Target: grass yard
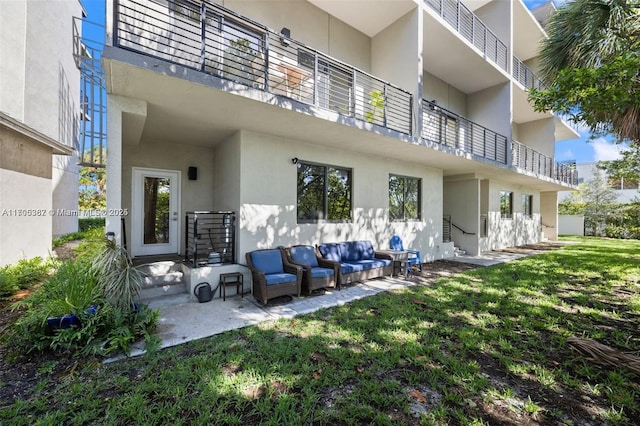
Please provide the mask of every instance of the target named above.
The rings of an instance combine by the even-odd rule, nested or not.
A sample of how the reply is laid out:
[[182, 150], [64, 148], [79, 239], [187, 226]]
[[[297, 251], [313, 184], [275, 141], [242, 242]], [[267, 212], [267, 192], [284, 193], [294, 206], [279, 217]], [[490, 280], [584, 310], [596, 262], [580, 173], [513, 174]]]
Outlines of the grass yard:
[[640, 358], [640, 241], [580, 239], [578, 244], [495, 267], [481, 268], [436, 280], [422, 279], [420, 285], [288, 320], [265, 323], [175, 347], [148, 356], [107, 365], [84, 360], [70, 363], [53, 359], [43, 364], [28, 386], [17, 387], [4, 376], [0, 376], [0, 424], [173, 424], [261, 424], [284, 425], [311, 424], [560, 424], [573, 425], [638, 424], [640, 417], [640, 377], [625, 367], [604, 366], [587, 359], [566, 342], [572, 336], [589, 339]]

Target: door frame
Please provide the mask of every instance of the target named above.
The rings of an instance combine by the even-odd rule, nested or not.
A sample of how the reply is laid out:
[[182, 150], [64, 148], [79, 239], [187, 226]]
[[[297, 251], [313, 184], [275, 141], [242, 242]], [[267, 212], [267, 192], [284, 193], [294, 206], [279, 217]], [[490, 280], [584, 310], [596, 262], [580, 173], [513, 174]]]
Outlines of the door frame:
[[[131, 190], [131, 250], [132, 256], [137, 256], [171, 254], [180, 254], [181, 227], [180, 225], [181, 209], [181, 171], [154, 168], [132, 167]], [[170, 242], [175, 233], [174, 243], [144, 244], [144, 192], [142, 186], [145, 177], [154, 177], [167, 178], [171, 179], [170, 206], [169, 233]], [[175, 216], [175, 220], [172, 219], [171, 215]]]

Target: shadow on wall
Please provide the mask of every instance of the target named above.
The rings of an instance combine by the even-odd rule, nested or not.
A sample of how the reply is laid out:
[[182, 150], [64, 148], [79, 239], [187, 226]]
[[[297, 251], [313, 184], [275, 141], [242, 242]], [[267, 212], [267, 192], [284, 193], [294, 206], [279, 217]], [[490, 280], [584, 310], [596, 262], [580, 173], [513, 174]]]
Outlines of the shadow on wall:
[[77, 150], [79, 149], [79, 137], [78, 133], [79, 125], [79, 119], [76, 104], [76, 100], [72, 95], [72, 91], [63, 66], [59, 62], [59, 90], [58, 97], [59, 101], [58, 112], [58, 141]]
[[296, 206], [285, 206], [246, 204], [241, 207], [239, 226], [240, 249], [246, 251], [298, 244], [308, 244], [312, 245], [322, 242], [332, 242], [356, 240], [371, 240], [377, 249], [388, 249], [391, 236], [397, 234], [401, 236], [405, 247], [423, 250], [425, 254], [438, 248], [442, 242], [441, 224], [437, 224], [432, 220], [409, 222], [389, 222], [387, 209], [354, 209], [354, 221], [347, 223], [325, 223], [297, 224]]

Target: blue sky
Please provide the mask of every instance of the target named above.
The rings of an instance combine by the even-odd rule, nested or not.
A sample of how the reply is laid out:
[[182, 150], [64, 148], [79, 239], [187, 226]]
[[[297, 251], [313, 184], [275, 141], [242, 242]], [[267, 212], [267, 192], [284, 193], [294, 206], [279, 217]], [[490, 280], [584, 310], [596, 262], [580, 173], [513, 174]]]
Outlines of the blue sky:
[[[598, 138], [590, 141], [588, 129], [578, 127], [580, 138], [556, 142], [556, 161], [576, 160], [579, 163], [616, 159], [619, 155], [619, 147], [611, 143], [605, 138]], [[105, 0], [81, 0], [88, 15], [87, 19], [94, 22], [104, 24], [105, 20]], [[92, 40], [104, 40], [104, 32], [97, 31], [96, 26], [87, 26], [83, 31], [83, 35]], [[522, 0], [530, 9], [548, 0]], [[566, 0], [555, 0], [557, 5]]]

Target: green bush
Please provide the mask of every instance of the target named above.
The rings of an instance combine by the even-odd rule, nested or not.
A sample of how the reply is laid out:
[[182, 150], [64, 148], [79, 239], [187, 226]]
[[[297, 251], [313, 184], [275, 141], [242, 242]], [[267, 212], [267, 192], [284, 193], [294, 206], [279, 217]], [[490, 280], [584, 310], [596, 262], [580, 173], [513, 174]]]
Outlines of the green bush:
[[15, 264], [6, 266], [0, 269], [0, 298], [7, 298], [13, 296], [19, 290], [28, 288], [46, 277], [50, 269], [50, 264], [46, 262], [40, 257], [36, 257], [31, 259], [22, 259]]
[[[132, 343], [143, 337], [149, 346], [158, 343], [150, 334], [155, 330], [159, 313], [143, 305], [137, 305], [138, 309], [117, 307], [107, 302], [104, 290], [92, 265], [92, 258], [88, 256], [63, 262], [58, 265], [57, 272], [29, 297], [13, 305], [14, 309], [22, 308], [26, 311], [12, 326], [4, 340], [8, 347], [18, 352], [28, 352], [50, 350], [67, 352], [78, 355], [108, 355], [118, 352], [129, 353]], [[59, 317], [74, 313], [81, 323], [66, 329], [50, 330], [46, 319], [53, 317]], [[93, 305], [95, 312], [89, 310]]]
[[88, 218], [83, 218], [79, 219], [79, 232], [86, 232], [94, 229], [105, 228], [105, 218], [99, 217], [90, 217]]

